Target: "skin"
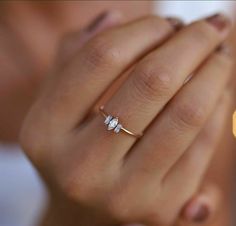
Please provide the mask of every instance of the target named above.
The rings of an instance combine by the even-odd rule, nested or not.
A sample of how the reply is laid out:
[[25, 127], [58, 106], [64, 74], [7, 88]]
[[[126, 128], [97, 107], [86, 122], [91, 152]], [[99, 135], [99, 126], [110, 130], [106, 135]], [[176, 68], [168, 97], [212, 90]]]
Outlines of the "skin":
[[[86, 43], [63, 68], [55, 68], [55, 73], [46, 83], [25, 121], [21, 134], [21, 144], [33, 163], [37, 166], [47, 182], [54, 196], [52, 202], [53, 206], [67, 206], [79, 215], [70, 214], [71, 223], [66, 224], [99, 225], [108, 225], [138, 222], [149, 225], [169, 225], [174, 223], [181, 209], [196, 192], [203, 172], [211, 157], [211, 152], [204, 155], [204, 160], [196, 164], [189, 158], [198, 153], [199, 148], [198, 135], [220, 99], [231, 74], [232, 62], [229, 56], [222, 50], [214, 52], [215, 48], [226, 39], [229, 29], [229, 24], [225, 18], [225, 27], [219, 29], [213, 21], [202, 20], [188, 26], [169, 38], [166, 42], [157, 48], [163, 41], [173, 33], [173, 29], [166, 20], [151, 16], [122, 25], [97, 35]], [[99, 98], [114, 80], [141, 57], [118, 90], [106, 103], [106, 110], [113, 115], [117, 115], [135, 131], [145, 130], [145, 136], [138, 140], [124, 134], [115, 135], [106, 131], [101, 123], [101, 116], [97, 114], [87, 117]], [[195, 71], [194, 77], [183, 87], [184, 83], [191, 71]], [[180, 181], [180, 175], [189, 172], [197, 172], [190, 176]], [[63, 221], [54, 216], [52, 220], [58, 225], [64, 225]], [[133, 36], [127, 36], [127, 30], [131, 31]], [[143, 32], [149, 35], [143, 37]], [[57, 216], [61, 216], [58, 209]], [[181, 56], [177, 53], [182, 50]]]
[[[73, 31], [78, 31], [89, 23], [95, 16], [104, 11], [110, 9], [117, 9], [124, 13], [125, 20], [129, 21], [141, 16], [149, 14], [151, 10], [152, 3], [142, 2], [116, 2], [106, 1], [101, 4], [101, 2], [91, 1], [92, 7], [82, 2], [73, 2], [73, 4], [68, 4], [62, 1], [55, 4], [51, 2], [44, 4], [37, 2], [6, 2], [0, 4], [0, 26], [1, 38], [0, 47], [3, 59], [0, 66], [2, 71], [1, 75], [0, 92], [0, 104], [5, 107], [0, 110], [0, 124], [2, 129], [0, 131], [0, 140], [7, 142], [13, 142], [17, 140], [23, 120], [28, 110], [34, 101], [35, 96], [37, 95], [40, 84], [54, 63], [55, 56], [58, 50], [58, 47], [67, 34]], [[12, 114], [9, 119], [9, 112]], [[90, 9], [91, 13], [87, 13]], [[12, 16], [14, 13], [14, 20]], [[4, 59], [11, 59], [5, 61]]]
[[[52, 62], [52, 54], [55, 50], [55, 43], [58, 43], [64, 33], [68, 30], [75, 28], [77, 29], [84, 24], [86, 24], [86, 21], [76, 20], [71, 20], [71, 23], [63, 23], [63, 25], [57, 26], [57, 30], [47, 34], [51, 41], [53, 42], [45, 42], [50, 44], [47, 46], [40, 45], [41, 42], [40, 37], [41, 33], [46, 34], [45, 32], [39, 32], [39, 40], [32, 38], [29, 40], [34, 40], [34, 43], [29, 43], [29, 45], [32, 45], [33, 52], [28, 53], [28, 58], [26, 55], [26, 60], [33, 58], [34, 60], [33, 65], [37, 65], [36, 67], [30, 70], [37, 72], [35, 77], [32, 78], [34, 86], [32, 86], [32, 83], [28, 83], [28, 80], [22, 80], [22, 76], [18, 83], [16, 82], [13, 87], [12, 79], [6, 82], [1, 83], [3, 88], [7, 84], [8, 90], [16, 90], [18, 87], [22, 96], [19, 96], [19, 91], [14, 93], [13, 91], [11, 97], [7, 92], [3, 99], [3, 103], [8, 103], [10, 99], [12, 103], [16, 102], [22, 104], [12, 104], [8, 106], [8, 111], [2, 113], [2, 120], [1, 124], [6, 126], [1, 127], [9, 129], [1, 131], [1, 136], [6, 140], [15, 140], [18, 135], [19, 128], [21, 127], [22, 118], [24, 118], [26, 112], [34, 99], [34, 96], [37, 92], [38, 86], [41, 82], [42, 76], [44, 72], [48, 70], [49, 66]], [[121, 10], [125, 12], [127, 11], [129, 16], [128, 20], [133, 20], [137, 15], [129, 12], [131, 12], [130, 8], [133, 7], [131, 3], [129, 7], [126, 6]], [[32, 31], [33, 27], [30, 27], [28, 34], [26, 29], [24, 29], [24, 34], [19, 31], [18, 30], [18, 34], [25, 40], [31, 36]], [[82, 15], [86, 8], [82, 7], [78, 8], [73, 5], [75, 12], [81, 11], [78, 15]], [[7, 112], [18, 112], [15, 117], [14, 116], [9, 123], [9, 118]], [[9, 18], [11, 17], [6, 14], [4, 18], [14, 29], [14, 25]], [[102, 11], [103, 7], [105, 8], [110, 7], [105, 4], [101, 7], [102, 4], [96, 6], [95, 8], [99, 11]], [[21, 18], [21, 13], [18, 14], [19, 21], [17, 22], [24, 24], [25, 19]], [[139, 6], [142, 11], [145, 12], [144, 5], [140, 4]], [[55, 200], [54, 204], [58, 202], [61, 203], [62, 198]], [[19, 67], [28, 67], [28, 63], [26, 66], [23, 62]], [[52, 208], [53, 210], [48, 212], [53, 212], [52, 216], [56, 212], [54, 208]], [[74, 10], [68, 7], [68, 12], [72, 12]], [[17, 9], [17, 6], [11, 6], [10, 4], [10, 8]], [[65, 50], [59, 55], [66, 55]], [[81, 18], [86, 18], [86, 20], [90, 20], [90, 18], [86, 16]], [[48, 55], [45, 55], [45, 49], [47, 49]], [[146, 5], [147, 13], [150, 8]], [[45, 13], [44, 16], [50, 17], [50, 15]], [[17, 72], [14, 72], [16, 79], [17, 77]], [[21, 53], [19, 50], [19, 55], [21, 58]], [[58, 215], [63, 215], [60, 211]], [[59, 12], [60, 7], [58, 7], [57, 10]], [[45, 29], [45, 26], [42, 26], [42, 29]], [[42, 40], [47, 37], [41, 37]], [[4, 11], [5, 12], [9, 12], [12, 10]], [[27, 12], [27, 10], [23, 10], [23, 12]], [[69, 28], [68, 24], [72, 24]], [[11, 64], [8, 68], [12, 68]], [[11, 123], [13, 119], [15, 123]], [[131, 123], [131, 127], [134, 128], [134, 127]], [[213, 147], [208, 149], [213, 150]], [[42, 11], [39, 10], [40, 13], [45, 11]], [[20, 46], [23, 44], [19, 42]], [[26, 9], [23, 6], [22, 9]], [[8, 49], [6, 53], [9, 53]], [[15, 99], [17, 95], [18, 99]], [[64, 204], [69, 201], [65, 201]], [[67, 205], [71, 206], [71, 203]], [[65, 212], [64, 215], [68, 215]], [[139, 13], [140, 11], [135, 10]], [[22, 87], [27, 87], [23, 89]], [[8, 36], [5, 38], [8, 39]], [[54, 27], [56, 27], [54, 23]], [[78, 34], [76, 37], [78, 38]], [[119, 111], [115, 111], [116, 113]], [[17, 12], [18, 10], [14, 11]], [[3, 33], [6, 34], [6, 32]], [[19, 60], [16, 61], [19, 62]], [[17, 87], [15, 85], [16, 83]], [[201, 168], [204, 169], [204, 167]]]

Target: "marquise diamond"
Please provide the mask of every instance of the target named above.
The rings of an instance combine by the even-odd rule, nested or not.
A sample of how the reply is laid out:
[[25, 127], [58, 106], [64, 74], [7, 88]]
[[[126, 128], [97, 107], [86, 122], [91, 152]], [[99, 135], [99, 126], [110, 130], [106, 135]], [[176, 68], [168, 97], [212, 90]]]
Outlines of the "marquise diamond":
[[106, 129], [110, 130], [114, 129], [118, 124], [118, 118], [114, 118], [111, 120], [110, 121], [108, 125], [108, 128]]

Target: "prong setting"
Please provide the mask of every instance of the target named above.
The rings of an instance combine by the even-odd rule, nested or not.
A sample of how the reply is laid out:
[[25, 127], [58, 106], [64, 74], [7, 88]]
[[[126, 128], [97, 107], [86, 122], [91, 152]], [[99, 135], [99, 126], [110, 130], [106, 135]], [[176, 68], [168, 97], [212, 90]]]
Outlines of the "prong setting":
[[113, 117], [110, 115], [108, 115], [105, 119], [104, 123], [106, 124], [104, 125], [108, 125], [110, 121], [111, 121]]
[[119, 133], [122, 127], [122, 126], [119, 122], [118, 118], [116, 117], [114, 117], [110, 115], [108, 115], [105, 119], [104, 124], [107, 125], [107, 130], [112, 130], [116, 133]]
[[99, 109], [100, 114], [105, 118], [104, 123], [107, 127], [107, 130], [113, 130], [114, 133], [119, 133], [121, 131], [127, 134], [136, 138], [140, 138], [143, 134], [143, 133], [138, 134], [134, 133], [131, 131], [123, 127], [122, 124], [119, 123], [119, 121], [118, 117], [113, 117], [113, 116], [108, 114], [104, 109], [104, 106], [100, 106]]
[[115, 133], [119, 133], [122, 128], [122, 126], [123, 125], [119, 124], [115, 127], [114, 131]]

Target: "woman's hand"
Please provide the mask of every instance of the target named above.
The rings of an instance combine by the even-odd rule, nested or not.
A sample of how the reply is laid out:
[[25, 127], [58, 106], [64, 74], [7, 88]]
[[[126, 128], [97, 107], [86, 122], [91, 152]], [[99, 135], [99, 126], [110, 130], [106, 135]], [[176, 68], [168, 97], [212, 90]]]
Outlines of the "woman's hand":
[[[59, 217], [56, 225], [109, 225], [119, 223], [139, 222], [150, 225], [164, 225], [173, 223], [181, 209], [197, 190], [204, 167], [208, 162], [211, 155], [201, 155], [192, 147], [198, 139], [198, 135], [221, 97], [230, 76], [231, 66], [231, 59], [223, 50], [213, 52], [227, 37], [229, 30], [229, 23], [221, 14], [193, 23], [174, 35], [173, 27], [165, 20], [155, 17], [144, 18], [112, 29], [102, 33], [88, 42], [61, 68], [55, 69], [55, 75], [49, 79], [25, 121], [21, 134], [21, 142], [29, 157], [38, 168], [51, 189], [53, 210], [51, 217]], [[100, 98], [117, 78], [134, 64], [135, 66], [119, 89], [105, 104], [105, 110], [114, 116], [118, 116], [124, 126], [138, 133], [145, 130], [144, 136], [138, 140], [123, 133], [115, 134], [105, 129], [101, 115], [91, 115], [91, 109], [96, 105]], [[61, 221], [66, 208], [70, 208], [72, 213], [66, 221]], [[184, 85], [186, 80], [194, 71], [194, 76]], [[196, 162], [195, 155], [203, 161]]]

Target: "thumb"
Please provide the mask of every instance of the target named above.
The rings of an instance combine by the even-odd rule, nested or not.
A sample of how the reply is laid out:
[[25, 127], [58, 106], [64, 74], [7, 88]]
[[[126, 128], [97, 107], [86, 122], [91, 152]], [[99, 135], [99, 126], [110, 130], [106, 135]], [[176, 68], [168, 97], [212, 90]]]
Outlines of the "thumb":
[[64, 63], [73, 57], [74, 55], [86, 42], [97, 34], [107, 29], [115, 26], [120, 24], [122, 20], [122, 14], [118, 11], [108, 11], [100, 14], [87, 25], [83, 30], [69, 33], [62, 39], [59, 49], [58, 57], [57, 61], [59, 64]]

